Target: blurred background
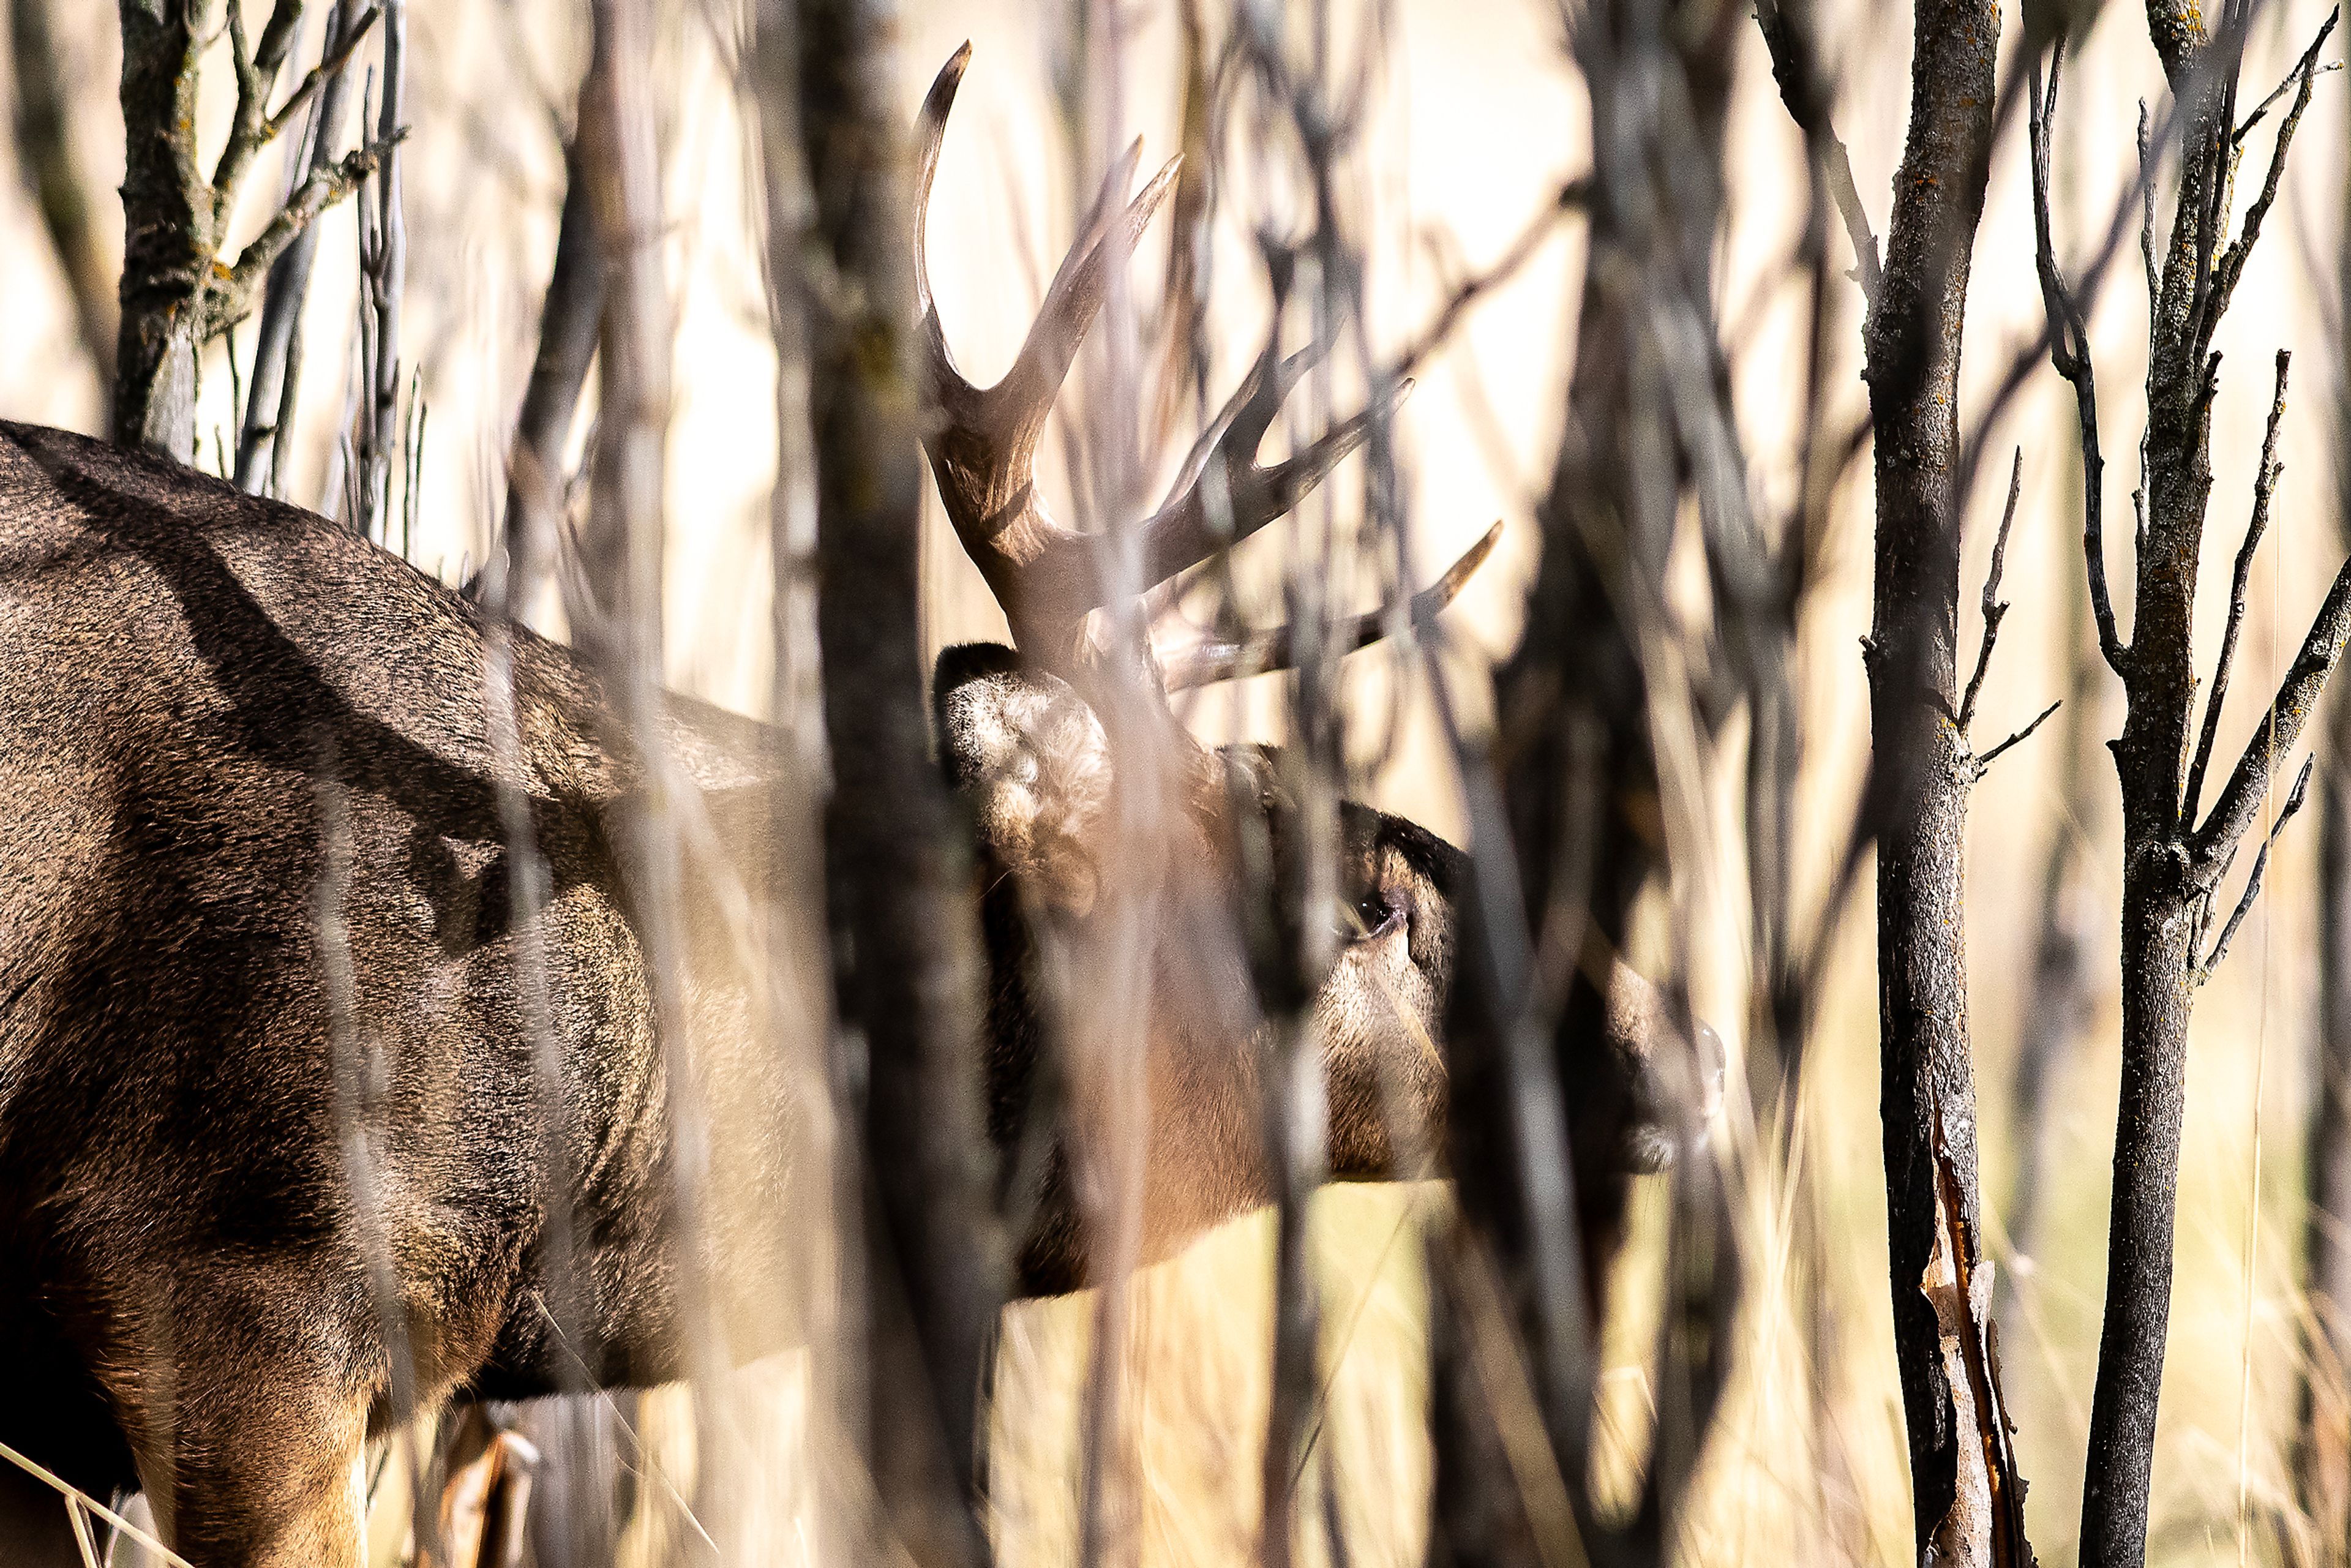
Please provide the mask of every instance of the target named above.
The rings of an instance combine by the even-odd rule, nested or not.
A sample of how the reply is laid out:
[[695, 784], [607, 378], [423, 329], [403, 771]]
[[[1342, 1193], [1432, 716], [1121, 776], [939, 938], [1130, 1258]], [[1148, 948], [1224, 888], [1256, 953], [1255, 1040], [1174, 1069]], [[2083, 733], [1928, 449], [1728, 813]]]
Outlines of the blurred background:
[[[2086, 653], [2071, 391], [2036, 361], [2028, 382], [1989, 429], [1975, 415], [2043, 328], [2021, 115], [2002, 121], [1969, 301], [1962, 419], [1989, 455], [1967, 505], [1960, 646], [1970, 651], [2011, 449], [2022, 450], [2022, 499], [2007, 552], [2007, 618], [1981, 707], [1987, 734], [2067, 706], [1975, 790], [1966, 866], [1987, 1250], [1997, 1260], [2000, 1350], [2042, 1560], [2071, 1560], [2105, 1269], [2117, 1051], [2118, 684]], [[1760, 1129], [1740, 1065], [1754, 1007], [1740, 825], [1739, 720], [1702, 750], [1710, 810], [1675, 847], [1673, 884], [1643, 930], [1731, 1049], [1719, 1139], [1731, 1175], [1746, 1290], [1733, 1375], [1676, 1544], [1687, 1563], [1903, 1562], [1911, 1552], [1899, 1396], [1887, 1319], [1870, 883], [1865, 876], [1830, 947], [1799, 1116], [1786, 1139]], [[2339, 1386], [2341, 1367], [2314, 1366], [2301, 1283], [2305, 1140], [2318, 1045], [2314, 821], [2283, 839], [2267, 891], [2196, 1009], [2150, 1557], [2174, 1563], [2280, 1559], [2295, 1536], [2288, 1447], [2306, 1376]], [[565, 0], [412, 0], [403, 355], [426, 410], [409, 558], [461, 581], [482, 560], [504, 492], [562, 199], [563, 147], [586, 45]], [[655, 79], [669, 284], [677, 315], [669, 440], [665, 666], [671, 685], [762, 715], [772, 649], [768, 497], [776, 466], [775, 365], [760, 273], [755, 130], [733, 0], [677, 0], [661, 8]], [[1351, 39], [1373, 39], [1347, 193], [1365, 263], [1373, 345], [1412, 341], [1456, 281], [1495, 262], [1586, 165], [1583, 92], [1556, 12], [1531, 0], [1404, 0], [1337, 18]], [[2247, 507], [2269, 391], [2266, 365], [2280, 347], [2296, 351], [2271, 541], [2252, 569], [2240, 690], [2269, 690], [2297, 643], [2343, 550], [2337, 468], [2340, 235], [2348, 149], [2342, 75], [2322, 78], [2274, 217], [2218, 344], [2231, 368], [2214, 411], [2215, 533], [2231, 542]], [[1008, 365], [1076, 220], [1075, 11], [1036, 5], [908, 1], [897, 78], [910, 126], [930, 74], [967, 38], [975, 46], [928, 225], [931, 277], [956, 360], [977, 383]], [[1413, 559], [1425, 581], [1499, 518], [1499, 553], [1447, 613], [1451, 664], [1499, 660], [1514, 646], [1573, 360], [1581, 225], [1556, 225], [1419, 374], [1397, 423]], [[1268, 1378], [1270, 1219], [1231, 1224], [1134, 1281], [1123, 1348], [1133, 1548], [1148, 1563], [1231, 1563], [1255, 1553]], [[1435, 1184], [1329, 1189], [1315, 1200], [1325, 1386], [1298, 1511], [1309, 1560], [1391, 1564], [1424, 1560], [1430, 1466], [1422, 1229], [1447, 1199]], [[1760, 35], [1739, 29], [1717, 314], [1758, 511], [1795, 506], [1810, 329], [1803, 145], [1776, 92]], [[1865, 457], [1836, 489], [1798, 637], [1802, 748], [1794, 905], [1823, 908], [1866, 759], [1871, 492]], [[1084, 1297], [1011, 1307], [998, 1354], [991, 1491], [1001, 1560], [1073, 1562], [1082, 1381], [1095, 1318]], [[0, 416], [101, 433], [71, 261], [51, 242], [20, 136], [0, 147]], [[2111, 7], [2070, 63], [2053, 186], [2061, 254], [2081, 256], [2131, 201], [2139, 103], [2162, 75], [2135, 7]], [[1457, 776], [1423, 683], [1384, 650], [1349, 661], [1357, 793], [1456, 841], [1466, 832]], [[1910, 14], [1877, 3], [1824, 7], [1818, 36], [1862, 197], [1881, 231], [1908, 100]], [[113, 7], [81, 0], [47, 9], [72, 172], [87, 197], [101, 276], [119, 268], [121, 120]], [[350, 207], [324, 218], [287, 494], [314, 502], [343, 417], [357, 251]], [[1598, 1465], [1631, 1467], [1653, 1420], [1650, 1359], [1663, 1190], [1636, 1186], [1634, 1232], [1614, 1284]], [[777, 1563], [817, 1561], [795, 1521], [820, 1469], [799, 1357], [748, 1370]], [[2134, 263], [2117, 266], [2094, 319], [2112, 497], [2136, 481], [2146, 294]], [[1180, 144], [1183, 7], [1145, 0], [1129, 13], [1122, 108], [1146, 168]], [[1266, 291], [1247, 223], [1249, 201], [1228, 199], [1213, 235], [1208, 322], [1218, 399], [1248, 365], [1265, 330]], [[936, 510], [925, 554], [927, 642], [1004, 636], [1002, 616]], [[1279, 676], [1216, 688], [1189, 702], [1186, 720], [1204, 737], [1282, 738]], [[648, 1396], [632, 1464], [656, 1479], [692, 1469], [688, 1396]], [[2275, 0], [2253, 31], [2247, 82], [2277, 79], [2326, 10], [2323, 0]], [[1833, 298], [1828, 428], [1859, 420], [1862, 298]], [[199, 465], [235, 448], [228, 351], [215, 343], [200, 368]], [[1278, 619], [1285, 529], [1238, 553], [1256, 619]], [[1078, 515], [1058, 420], [1038, 472], [1058, 516]], [[1193, 426], [1179, 410], [1150, 459], [1171, 473]], [[2208, 559], [2199, 623], [2217, 626], [2226, 574]], [[1136, 277], [1164, 271], [1165, 219], [1139, 246]], [[2257, 711], [2243, 702], [2223, 720], [2222, 752], [2243, 742]], [[225, 124], [232, 86], [209, 72], [203, 113]], [[242, 221], [257, 227], [277, 189], [251, 181]], [[643, 1524], [627, 1545], [647, 1561], [670, 1525]], [[1674, 576], [1698, 603], [1704, 567], [1690, 551]], [[1341, 518], [1361, 510], [1360, 485], [1332, 487]], [[402, 1550], [397, 1518], [379, 1521], [374, 1549]]]

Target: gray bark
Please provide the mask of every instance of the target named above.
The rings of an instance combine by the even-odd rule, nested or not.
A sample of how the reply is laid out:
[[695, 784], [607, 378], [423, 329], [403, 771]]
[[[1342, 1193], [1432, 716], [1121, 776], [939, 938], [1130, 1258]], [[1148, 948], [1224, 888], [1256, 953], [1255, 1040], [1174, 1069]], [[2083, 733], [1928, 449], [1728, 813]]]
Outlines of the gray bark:
[[896, 98], [896, 10], [891, 0], [815, 0], [797, 12], [797, 87], [768, 79], [762, 92], [792, 91], [814, 201], [796, 295], [806, 303], [820, 581], [817, 621], [834, 786], [826, 834], [839, 1003], [852, 1055], [862, 1045], [865, 1114], [872, 1328], [869, 1456], [887, 1523], [918, 1563], [980, 1563], [989, 1557], [978, 1508], [981, 1391], [1009, 1277], [1009, 1253], [991, 1197], [992, 1166], [980, 1123], [979, 956], [967, 897], [968, 866], [942, 779], [932, 761], [922, 666], [918, 569], [922, 486], [904, 129]]
[[1903, 160], [1896, 175], [1884, 275], [1865, 330], [1865, 366], [1876, 438], [1876, 520], [1872, 633], [1866, 647], [1873, 740], [1872, 823], [1879, 847], [1877, 879], [1882, 1146], [1886, 1181], [1890, 1298], [1910, 1464], [1916, 1546], [1925, 1554], [1959, 1496], [1962, 1468], [1980, 1434], [1959, 1430], [1935, 1309], [1920, 1290], [1938, 1236], [1933, 1124], [1940, 1120], [1970, 1253], [1980, 1228], [1973, 1081], [1968, 1023], [1962, 873], [1972, 755], [1959, 727], [1957, 650], [1960, 517], [1959, 380], [1971, 254], [1988, 177], [2000, 13], [1995, 5], [1959, 0], [1920, 0], [1915, 9], [1912, 99]]
[[[2187, 1042], [2193, 998], [2258, 892], [2274, 828], [2262, 839], [2236, 911], [2209, 950], [2204, 945], [2220, 884], [2351, 632], [2351, 563], [2338, 576], [2262, 721], [2201, 823], [2198, 821], [2217, 706], [2226, 690], [2250, 559], [2265, 524], [2286, 382], [2286, 356], [2280, 354], [2270, 423], [2204, 730], [2190, 762], [2196, 696], [2192, 614], [2211, 478], [2210, 415], [2219, 367], [2210, 345], [2273, 200], [2331, 19], [2303, 57], [2294, 104], [2279, 115], [2267, 180], [2230, 241], [2236, 144], [2236, 78], [2250, 8], [2231, 4], [2210, 39], [2194, 0], [2148, 0], [2149, 29], [2179, 110], [2179, 193], [2151, 308], [2144, 533], [2137, 556], [2132, 643], [2123, 647], [2116, 632], [2095, 525], [2085, 531], [2085, 561], [2102, 645], [2126, 687], [2127, 713], [2115, 750], [2124, 815], [2122, 1067], [2109, 1225], [2107, 1283], [2085, 1468], [2081, 1538], [2084, 1564], [2135, 1566], [2144, 1562], [2170, 1292]], [[2082, 395], [2085, 453], [2095, 449], [2095, 409], [2088, 396], [2087, 348], [2076, 324], [2057, 360]], [[2063, 304], [2044, 247], [2043, 287]], [[2275, 823], [2280, 828], [2302, 798], [2298, 784]]]
[[126, 234], [114, 383], [113, 438], [186, 462], [193, 456], [196, 358], [209, 340], [243, 321], [259, 298], [267, 270], [306, 235], [320, 211], [349, 193], [375, 169], [383, 150], [381, 142], [311, 168], [254, 239], [230, 262], [219, 252], [239, 187], [259, 152], [279, 135], [287, 117], [339, 82], [360, 36], [356, 30], [271, 115], [267, 101], [292, 44], [302, 0], [278, 0], [257, 39], [247, 39], [241, 5], [225, 12], [236, 98], [229, 131], [208, 179], [197, 165], [195, 137], [201, 17], [207, 9], [197, 0], [119, 0], [123, 55], [119, 95], [127, 141], [122, 193]]
[[123, 0], [120, 96], [127, 141], [124, 182], [125, 244], [113, 402], [113, 435], [118, 444], [145, 446], [186, 464], [193, 455], [195, 369], [203, 289], [211, 258], [209, 212], [200, 201], [193, 138], [199, 4], [194, 0]]
[[[280, 434], [290, 436], [299, 369], [300, 320], [316, 250], [316, 235], [306, 230], [272, 266], [267, 275], [239, 439], [235, 482], [249, 493], [278, 493], [286, 455]], [[306, 126], [308, 167], [314, 171], [329, 165], [341, 133], [349, 76], [340, 71], [323, 82], [313, 101]], [[356, 25], [366, 0], [334, 0], [321, 43], [322, 55], [332, 56]]]

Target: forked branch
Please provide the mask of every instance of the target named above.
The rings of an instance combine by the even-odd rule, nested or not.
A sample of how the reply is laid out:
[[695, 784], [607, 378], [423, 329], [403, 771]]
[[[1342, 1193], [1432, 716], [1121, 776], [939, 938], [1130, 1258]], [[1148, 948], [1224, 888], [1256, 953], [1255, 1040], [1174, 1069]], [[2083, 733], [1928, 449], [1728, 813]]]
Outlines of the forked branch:
[[276, 214], [205, 294], [204, 337], [210, 338], [240, 323], [251, 313], [269, 267], [325, 209], [348, 196], [371, 175], [405, 133], [357, 149], [340, 160], [314, 169]]
[[2273, 844], [2283, 829], [2303, 805], [2315, 757], [2306, 757], [2288, 798], [2262, 840], [2241, 897], [2212, 948], [2196, 965], [2193, 978], [2199, 987], [2225, 957], [2232, 939], [2258, 897]]
[[2022, 446], [2017, 447], [2012, 460], [2011, 483], [1981, 596], [1982, 634], [1977, 659], [1963, 696], [1956, 723], [1963, 735], [1970, 730], [2001, 621], [2011, 605], [1997, 597], [2002, 575], [2005, 549], [2021, 496]]

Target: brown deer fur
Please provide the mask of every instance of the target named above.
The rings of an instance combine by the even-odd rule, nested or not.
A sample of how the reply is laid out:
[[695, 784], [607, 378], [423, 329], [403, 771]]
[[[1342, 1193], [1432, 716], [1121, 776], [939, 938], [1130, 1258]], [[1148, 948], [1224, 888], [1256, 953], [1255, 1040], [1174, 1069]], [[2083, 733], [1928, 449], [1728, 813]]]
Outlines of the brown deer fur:
[[[0, 1439], [91, 1495], [143, 1489], [172, 1548], [204, 1568], [348, 1568], [358, 1561], [360, 1447], [412, 1409], [679, 1376], [691, 1295], [737, 1358], [789, 1335], [772, 1305], [808, 1261], [773, 1223], [789, 1206], [808, 1107], [761, 1038], [726, 897], [763, 887], [777, 751], [758, 725], [671, 698], [658, 739], [695, 792], [675, 965], [693, 1061], [727, 1068], [735, 1160], [682, 1254], [670, 1081], [631, 875], [647, 773], [580, 658], [525, 632], [511, 638], [513, 740], [496, 743], [487, 680], [494, 627], [463, 597], [324, 520], [150, 457], [54, 431], [0, 423]], [[1138, 229], [1165, 179], [1130, 208], [1102, 199], [1014, 377], [982, 393], [956, 377], [928, 312], [934, 472], [1025, 645], [949, 650], [935, 682], [940, 755], [970, 810], [989, 978], [985, 1090], [1026, 1292], [1076, 1289], [1093, 1268], [1071, 1158], [1098, 1114], [1049, 1045], [1052, 967], [1083, 960], [1104, 904], [1134, 891], [1110, 828], [1120, 775], [1092, 706], [1085, 616], [1102, 596], [1086, 541], [1045, 519], [1027, 478], [1034, 433], [1101, 293], [1102, 235], [1119, 214]], [[1150, 1106], [1140, 1257], [1163, 1257], [1204, 1227], [1266, 1201], [1256, 988], [1235, 931], [1245, 841], [1293, 863], [1296, 832], [1273, 753], [1198, 747], [1164, 711], [1155, 732], [1176, 809], [1162, 828], [1144, 1061]], [[1370, 1179], [1434, 1169], [1446, 1082], [1437, 1037], [1452, 967], [1460, 853], [1412, 823], [1350, 804], [1339, 821], [1344, 948], [1307, 1008], [1328, 1071], [1332, 1173]], [[1186, 471], [1220, 465], [1243, 532], [1269, 521], [1361, 436], [1362, 416], [1270, 468], [1253, 454], [1296, 370], [1268, 354]], [[0, 1462], [0, 1565], [78, 1561], [56, 1495]], [[1639, 1103], [1658, 1011], [1621, 966], [1605, 1059]], [[1020, 497], [1051, 580], [977, 538], [996, 494]], [[1207, 547], [1188, 489], [1156, 516], [1155, 570]], [[1288, 645], [1195, 648], [1186, 667], [1205, 680]], [[957, 56], [925, 109], [925, 193], [962, 59]], [[538, 919], [518, 919], [517, 843], [545, 864]]]

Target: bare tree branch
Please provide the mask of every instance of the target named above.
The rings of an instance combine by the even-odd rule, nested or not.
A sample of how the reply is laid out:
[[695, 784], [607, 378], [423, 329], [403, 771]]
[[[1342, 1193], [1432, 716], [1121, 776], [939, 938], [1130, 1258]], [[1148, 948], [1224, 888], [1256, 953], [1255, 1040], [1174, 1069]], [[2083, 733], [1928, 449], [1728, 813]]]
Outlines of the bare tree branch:
[[1970, 729], [1980, 692], [1985, 678], [2000, 625], [2010, 606], [1997, 598], [2003, 565], [2005, 549], [2021, 495], [2022, 449], [2019, 445], [2012, 459], [2011, 478], [1980, 600], [1982, 635], [1975, 665], [1966, 686], [1956, 723], [1963, 736]]
[[[235, 483], [249, 493], [283, 494], [283, 472], [299, 392], [301, 320], [316, 246], [315, 235], [305, 225], [269, 267], [253, 356], [250, 388], [242, 417]], [[281, 205], [290, 201], [305, 181], [333, 163], [350, 85], [348, 69], [325, 70], [323, 61], [297, 92], [309, 105], [301, 144], [290, 152]], [[361, 0], [330, 0], [320, 48], [323, 60], [348, 62], [375, 9]], [[291, 101], [277, 119], [291, 113]]]
[[2229, 685], [2236, 647], [2246, 611], [2246, 597], [2252, 562], [2266, 529], [2273, 495], [2282, 469], [2275, 454], [2285, 403], [2291, 352], [2281, 349], [2275, 359], [2275, 384], [2253, 489], [2253, 503], [2245, 535], [2235, 559], [2227, 616], [2196, 751], [2188, 774], [2181, 811], [2182, 819], [2192, 822], [2199, 812], [2203, 783]]
[[[2317, 56], [2338, 22], [2341, 9], [2331, 11], [2300, 59], [2294, 76], [2296, 85], [2294, 102], [2280, 123], [2262, 187], [2247, 210], [2238, 236], [2213, 267], [2206, 313], [2205, 343], [2229, 303], [2262, 232], [2262, 224], [2279, 192], [2292, 141], [2312, 97]], [[2226, 182], [2215, 181], [2215, 189], [2226, 190]]]
[[1757, 0], [1755, 14], [1771, 60], [1774, 78], [1792, 119], [1805, 135], [1812, 156], [1826, 182], [1856, 258], [1854, 277], [1871, 308], [1876, 303], [1882, 273], [1878, 246], [1853, 176], [1847, 149], [1835, 133], [1830, 113], [1828, 84], [1823, 81], [1810, 28], [1810, 0], [1796, 0], [1792, 8], [1778, 0]]
[[[1161, 657], [1166, 688], [1176, 691], [1242, 676], [1294, 667], [1299, 654], [1290, 625], [1234, 638], [1204, 633], [1195, 643]], [[1405, 619], [1410, 626], [1426, 631], [1437, 612], [1449, 604], [1499, 541], [1502, 525], [1498, 522], [1433, 584], [1412, 596]], [[1373, 646], [1388, 634], [1390, 612], [1383, 608], [1349, 618], [1334, 632], [1333, 644], [1340, 653]]]
[[2062, 699], [2053, 702], [2023, 728], [2012, 734], [1974, 759], [1971, 773], [1980, 779], [2001, 755], [2029, 737], [2063, 706]]
[[343, 34], [340, 41], [320, 65], [311, 69], [260, 129], [259, 141], [265, 145], [280, 136], [294, 115], [300, 113], [318, 94], [345, 70], [373, 26], [384, 15], [381, 5], [370, 5], [360, 15]]
[[388, 140], [372, 142], [311, 173], [252, 242], [246, 246], [225, 277], [218, 281], [205, 300], [204, 337], [210, 338], [244, 320], [250, 313], [269, 267], [325, 209], [358, 190], [405, 135], [404, 131]]
[[[2234, 173], [2236, 82], [2255, 0], [2228, 0], [2209, 38], [2199, 8], [2184, 0], [2153, 0], [2147, 21], [2177, 106], [2179, 172], [2168, 239], [2151, 298], [2143, 489], [2132, 645], [2119, 666], [2128, 706], [2115, 752], [2124, 814], [2122, 1060], [2109, 1222], [2107, 1277], [2083, 1494], [2081, 1552], [2085, 1565], [2137, 1564], [2144, 1561], [2175, 1255], [2179, 1166], [2186, 1100], [2187, 1041], [2196, 980], [2220, 955], [2199, 953], [2213, 895], [2351, 633], [2351, 561], [2338, 574], [2274, 700], [2200, 829], [2193, 815], [2229, 675], [2242, 605], [2234, 603], [2201, 736], [2196, 735], [2193, 613], [2211, 485], [2210, 421], [2220, 364], [2211, 344], [2275, 193], [2314, 68], [2317, 42], [2300, 59], [2295, 108], [2282, 120], [2269, 175], [2235, 242], [2224, 247]], [[2264, 527], [2285, 367], [2283, 355], [2249, 537]], [[2036, 114], [2036, 208], [2046, 212], [2045, 167], [2050, 113]], [[2265, 836], [2247, 895], [2228, 930], [2240, 921], [2268, 858]], [[2257, 538], [2250, 537], [2238, 555], [2238, 600]], [[2097, 551], [2088, 550], [2093, 590], [2101, 589]], [[2079, 340], [2052, 357], [2064, 373]], [[2142, 245], [2153, 256], [2151, 220]]]
[[[2083, 465], [2084, 551], [2092, 607], [2101, 653], [2111, 669], [2123, 674], [2129, 652], [2120, 640], [2107, 580], [2103, 535], [2103, 459], [2099, 447], [2094, 367], [2085, 319], [2063, 277], [2054, 252], [2050, 213], [2050, 159], [2063, 56], [2062, 41], [2053, 57], [2045, 99], [2037, 59], [2029, 65], [2029, 113], [2037, 267], [2048, 324], [2048, 350], [2053, 367], [2074, 389]], [[2150, 172], [2142, 157], [2141, 181], [2151, 190]]]
[[2306, 758], [2286, 800], [2262, 841], [2240, 899], [2210, 952], [2196, 967], [2193, 977], [2199, 986], [2205, 981], [2224, 958], [2233, 937], [2259, 895], [2273, 842], [2303, 805], [2314, 758]]
[[213, 225], [215, 232], [225, 231], [232, 204], [247, 167], [275, 132], [275, 125], [266, 114], [266, 99], [294, 41], [304, 0], [277, 0], [256, 47], [248, 42], [241, 5], [226, 5], [226, 26], [231, 44], [231, 68], [236, 82], [237, 97], [229, 131], [211, 180], [214, 203]]
[[[805, 169], [812, 188], [799, 299], [805, 307], [820, 569], [818, 624], [834, 787], [828, 825], [829, 897], [841, 1021], [864, 1040], [866, 1149], [891, 1152], [867, 1164], [869, 1265], [875, 1308], [869, 1429], [861, 1433], [887, 1524], [929, 1564], [979, 1564], [989, 1556], [978, 1507], [979, 1396], [1010, 1271], [1009, 1248], [991, 1197], [989, 1160], [979, 1120], [979, 967], [950, 804], [933, 762], [920, 661], [921, 354], [909, 329], [916, 319], [917, 246], [907, 231], [909, 183], [895, 88], [893, 0], [816, 0], [763, 14], [762, 26], [794, 27], [793, 79], [763, 78], [760, 92], [792, 96], [769, 121], [797, 125], [804, 152], [783, 167]], [[769, 200], [796, 204], [798, 193], [777, 186]]]

